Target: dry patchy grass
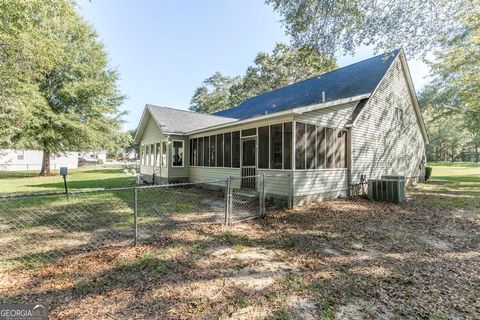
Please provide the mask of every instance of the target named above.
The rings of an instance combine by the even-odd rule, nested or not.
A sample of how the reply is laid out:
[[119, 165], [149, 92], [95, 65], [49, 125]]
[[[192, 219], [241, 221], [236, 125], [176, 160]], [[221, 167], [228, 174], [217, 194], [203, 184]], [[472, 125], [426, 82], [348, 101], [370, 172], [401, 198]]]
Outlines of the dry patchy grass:
[[[367, 319], [371, 318], [418, 319], [480, 318], [480, 206], [476, 195], [457, 193], [449, 189], [459, 186], [447, 185], [443, 191], [434, 182], [413, 188], [409, 201], [401, 205], [360, 200], [338, 199], [288, 211], [273, 212], [265, 219], [225, 227], [218, 225], [196, 225], [186, 229], [173, 229], [162, 232], [155, 243], [72, 255], [40, 268], [10, 271], [4, 274], [0, 293], [4, 302], [39, 302], [49, 306], [53, 319], [192, 319], [255, 319], [332, 319], [336, 318]], [[463, 198], [461, 207], [450, 199]]]

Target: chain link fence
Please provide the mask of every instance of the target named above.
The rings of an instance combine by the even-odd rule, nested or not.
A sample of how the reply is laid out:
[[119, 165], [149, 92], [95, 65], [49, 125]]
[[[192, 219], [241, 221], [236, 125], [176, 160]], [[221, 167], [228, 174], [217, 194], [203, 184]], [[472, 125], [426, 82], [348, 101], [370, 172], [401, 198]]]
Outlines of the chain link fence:
[[269, 180], [268, 176], [260, 175], [249, 177], [229, 177], [223, 180], [189, 183], [144, 186], [108, 189], [104, 190], [75, 191], [67, 193], [44, 193], [0, 196], [0, 267], [18, 264], [35, 265], [44, 263], [56, 258], [80, 252], [129, 245], [156, 240], [165, 233], [180, 228], [188, 228], [195, 224], [234, 223], [262, 216], [266, 213], [265, 186]]

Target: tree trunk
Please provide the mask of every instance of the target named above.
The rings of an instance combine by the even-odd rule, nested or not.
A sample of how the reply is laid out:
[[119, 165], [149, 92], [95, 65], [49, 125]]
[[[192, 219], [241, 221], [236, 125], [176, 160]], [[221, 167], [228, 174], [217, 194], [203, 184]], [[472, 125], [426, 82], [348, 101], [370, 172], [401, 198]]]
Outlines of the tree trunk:
[[43, 153], [42, 165], [40, 175], [43, 176], [49, 176], [51, 175], [50, 168], [50, 164], [51, 152], [48, 150], [44, 150]]
[[451, 153], [452, 151], [451, 158], [452, 156], [451, 162], [454, 162], [455, 161], [454, 152], [454, 145], [452, 142], [451, 147]]
[[479, 152], [477, 144], [475, 147], [475, 162], [478, 163], [479, 161]]
[[438, 162], [439, 158], [438, 160], [439, 156], [439, 148], [437, 145], [435, 148], [435, 162]]

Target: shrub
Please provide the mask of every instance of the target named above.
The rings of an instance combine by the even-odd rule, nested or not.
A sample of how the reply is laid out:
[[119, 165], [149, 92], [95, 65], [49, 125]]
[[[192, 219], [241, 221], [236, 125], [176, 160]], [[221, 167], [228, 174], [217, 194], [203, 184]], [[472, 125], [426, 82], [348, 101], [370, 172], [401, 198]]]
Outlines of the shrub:
[[432, 171], [432, 167], [425, 167], [425, 181], [428, 181], [430, 179]]

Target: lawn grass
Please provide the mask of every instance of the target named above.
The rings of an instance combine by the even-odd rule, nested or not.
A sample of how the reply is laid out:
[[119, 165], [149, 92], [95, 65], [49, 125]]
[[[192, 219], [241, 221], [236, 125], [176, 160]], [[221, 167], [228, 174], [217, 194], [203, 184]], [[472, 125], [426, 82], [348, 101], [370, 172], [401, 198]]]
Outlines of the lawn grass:
[[[127, 176], [122, 169], [97, 168], [93, 167], [86, 167], [82, 168], [69, 170], [67, 179], [69, 190], [74, 190], [104, 188], [112, 188], [119, 187], [134, 186], [136, 181], [135, 177]], [[28, 174], [17, 172], [0, 172], [0, 194], [17, 193], [30, 193], [39, 192], [64, 191], [63, 177], [59, 175], [59, 171], [52, 171], [53, 175], [46, 177], [39, 176], [38, 173], [28, 173]]]

